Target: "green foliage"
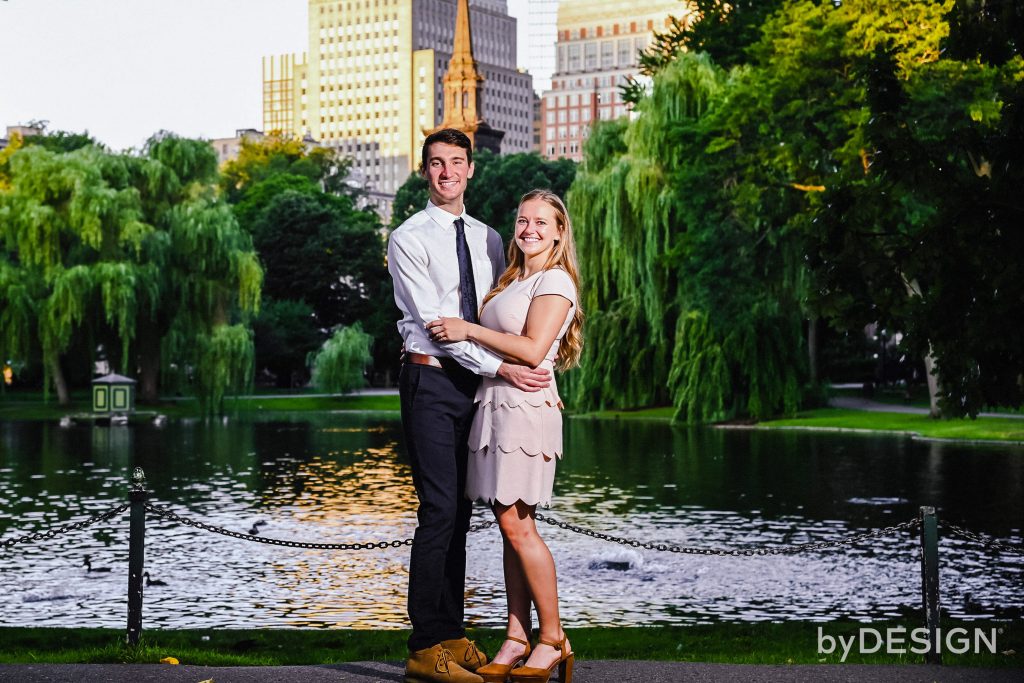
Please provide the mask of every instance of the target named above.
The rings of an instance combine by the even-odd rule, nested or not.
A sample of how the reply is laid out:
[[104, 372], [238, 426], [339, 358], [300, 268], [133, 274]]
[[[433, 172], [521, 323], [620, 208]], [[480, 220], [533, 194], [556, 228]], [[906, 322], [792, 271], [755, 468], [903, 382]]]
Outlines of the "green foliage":
[[333, 194], [359, 194], [346, 183], [352, 161], [333, 148], [310, 145], [302, 140], [275, 135], [271, 135], [261, 139], [243, 139], [238, 158], [225, 164], [220, 179], [220, 187], [226, 199], [233, 204], [237, 204], [253, 184], [276, 176], [287, 175], [303, 177], [321, 186], [323, 191]]
[[429, 197], [428, 183], [422, 174], [414, 172], [407, 179], [396, 191], [395, 199], [392, 205], [392, 215], [389, 227], [395, 229], [411, 216], [424, 208]]
[[[784, 0], [732, 0], [727, 3], [717, 0], [693, 0], [699, 19], [686, 31], [682, 32], [681, 42], [689, 51], [707, 53], [715, 63], [727, 69], [747, 62], [747, 49], [761, 38], [762, 28], [768, 18], [785, 4]], [[821, 4], [826, 11], [832, 9], [828, 1]]]
[[312, 368], [312, 383], [323, 391], [331, 393], [348, 393], [365, 385], [364, 372], [371, 360], [370, 347], [374, 340], [357, 324], [337, 329], [318, 352], [309, 356], [309, 363]]
[[[7, 160], [10, 188], [0, 194], [0, 225], [3, 250], [0, 266], [0, 319], [6, 323], [0, 344], [12, 355], [41, 362], [56, 384], [62, 403], [69, 399], [61, 368], [61, 356], [72, 349], [90, 354], [97, 343], [121, 353], [111, 355], [129, 375], [141, 366], [142, 399], [156, 399], [162, 357], [178, 367], [204, 365], [211, 380], [198, 385], [208, 405], [217, 405], [225, 387], [215, 388], [211, 382], [238, 375], [238, 355], [223, 354], [225, 337], [213, 330], [257, 311], [262, 277], [248, 234], [241, 232], [229, 209], [214, 200], [212, 183], [216, 172], [216, 158], [208, 144], [159, 133], [148, 142], [142, 154], [113, 154], [91, 145], [68, 152], [53, 152], [44, 145], [29, 145], [17, 150]], [[77, 366], [91, 366], [91, 357], [74, 359]], [[209, 358], [200, 357], [205, 348], [217, 352]]]
[[302, 301], [311, 306], [319, 328], [330, 328], [340, 324], [350, 324], [368, 317], [380, 303], [375, 296], [379, 284], [386, 279], [383, 245], [375, 215], [367, 211], [356, 211], [349, 197], [337, 197], [321, 193], [307, 194], [288, 190], [274, 196], [251, 226], [254, 243], [263, 260], [266, 271], [264, 294], [276, 300]]
[[714, 106], [735, 83], [705, 55], [684, 55], [656, 75], [651, 95], [638, 103], [639, 118], [634, 122], [618, 121], [597, 126], [585, 150], [585, 161], [570, 194], [581, 260], [583, 304], [590, 317], [583, 371], [570, 382], [573, 404], [583, 409], [635, 407], [671, 401], [681, 420], [696, 422], [747, 414], [760, 416], [797, 407], [801, 374], [800, 303], [793, 286], [792, 262], [775, 254], [789, 250], [784, 237], [765, 238], [775, 228], [746, 207], [750, 193], [723, 169], [709, 163], [705, 150], [714, 139]]
[[[684, 6], [680, 7], [680, 16], [671, 16], [669, 27], [663, 31], [655, 31], [652, 41], [639, 55], [640, 73], [651, 78], [661, 72], [685, 51], [707, 53], [717, 65], [727, 69], [748, 62], [747, 49], [759, 39], [764, 21], [783, 4], [783, 0], [734, 0], [727, 3], [720, 0], [687, 0], [685, 6], [691, 10], [690, 14], [683, 14]], [[624, 101], [636, 104], [644, 97], [646, 88], [636, 79], [631, 77], [621, 90]]]
[[[273, 331], [265, 323], [258, 325], [256, 356], [261, 371], [270, 370], [284, 386], [300, 378], [305, 381], [305, 355], [322, 342], [330, 328], [359, 322], [374, 339], [374, 364], [380, 372], [397, 369], [399, 340], [394, 333], [395, 310], [386, 271], [384, 246], [378, 216], [371, 210], [357, 208], [357, 199], [344, 183], [350, 165], [329, 148], [307, 147], [302, 141], [273, 137], [259, 141], [245, 141], [238, 160], [226, 163], [220, 189], [231, 202], [240, 225], [251, 235], [265, 272], [263, 296], [277, 303], [273, 317], [286, 312], [301, 327], [288, 335]], [[313, 314], [299, 321], [294, 315], [304, 306]], [[287, 336], [298, 345], [293, 348], [279, 343]]]
[[950, 27], [950, 37], [946, 44], [950, 58], [967, 61], [977, 60], [996, 66], [1000, 66], [1014, 57], [1022, 55], [1024, 28], [1024, 4], [1012, 1], [993, 2], [989, 0], [956, 0], [954, 7], [948, 16]]
[[[668, 390], [682, 420], [695, 421], [795, 410], [803, 377], [802, 320], [824, 317], [845, 330], [876, 322], [908, 332], [905, 351], [920, 357], [932, 351], [942, 377], [946, 414], [972, 413], [983, 401], [1004, 405], [1021, 400], [1024, 303], [1010, 295], [1024, 252], [1015, 224], [1023, 213], [1013, 189], [1020, 187], [1022, 75], [1019, 56], [997, 64], [942, 58], [944, 44], [952, 39], [965, 43], [966, 28], [952, 34], [948, 20], [953, 1], [913, 3], [846, 0], [840, 7], [804, 0], [762, 6], [764, 21], [721, 48], [745, 65], [725, 73], [706, 57], [668, 49], [667, 37], [652, 53], [653, 91], [638, 102], [636, 122], [595, 128], [569, 199], [579, 234], [584, 295], [589, 315], [588, 355], [571, 393], [582, 407], [633, 406], [659, 402], [658, 364], [671, 363]], [[724, 22], [696, 24], [717, 30], [742, 15], [725, 13]], [[710, 32], [677, 35], [681, 44]]]
[[[550, 161], [543, 159], [538, 153], [524, 153], [504, 155], [495, 155], [489, 151], [484, 150], [474, 153], [476, 170], [466, 195], [466, 205], [468, 213], [498, 231], [506, 242], [511, 238], [519, 201], [524, 194], [533, 189], [548, 189], [564, 197], [575, 175], [575, 162], [564, 159]], [[425, 206], [424, 200], [418, 210]]]
[[65, 131], [45, 131], [45, 125], [41, 134], [29, 136], [22, 139], [23, 146], [38, 146], [56, 153], [70, 152], [84, 147], [93, 146], [102, 147], [98, 141], [86, 133], [76, 133]]
[[263, 301], [259, 315], [253, 322], [256, 366], [258, 372], [268, 371], [275, 376], [279, 387], [291, 387], [295, 382], [304, 383], [307, 378], [307, 356], [321, 345], [323, 336], [315, 321], [312, 308], [302, 301], [288, 300], [277, 301], [270, 299]]
[[245, 325], [218, 325], [209, 332], [198, 336], [194, 381], [202, 412], [206, 414], [224, 413], [223, 399], [229, 391], [237, 395], [251, 389], [253, 374], [253, 345], [251, 332]]

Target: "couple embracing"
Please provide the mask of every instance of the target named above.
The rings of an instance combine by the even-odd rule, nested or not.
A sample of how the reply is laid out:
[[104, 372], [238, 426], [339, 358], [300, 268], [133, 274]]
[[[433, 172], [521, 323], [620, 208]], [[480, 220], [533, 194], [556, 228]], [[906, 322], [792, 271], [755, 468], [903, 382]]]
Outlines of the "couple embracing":
[[[390, 235], [387, 264], [394, 282], [395, 299], [403, 315], [398, 324], [405, 348], [399, 382], [403, 425], [419, 507], [409, 569], [408, 611], [412, 625], [406, 669], [406, 682], [544, 682], [558, 667], [562, 683], [571, 683], [574, 654], [560, 623], [554, 561], [535, 524], [536, 506], [550, 504], [556, 462], [562, 451], [561, 405], [551, 372], [575, 366], [582, 346], [576, 255], [568, 214], [561, 198], [550, 192], [535, 189], [521, 199], [506, 257], [499, 234], [466, 214], [463, 199], [473, 168], [471, 140], [458, 130], [444, 129], [428, 136], [422, 149], [422, 172], [429, 185], [430, 202]], [[477, 499], [491, 506], [501, 532], [508, 613], [507, 637], [491, 662], [464, 633], [464, 601], [467, 534], [472, 505]], [[531, 604], [537, 609], [539, 640], [531, 645]]]

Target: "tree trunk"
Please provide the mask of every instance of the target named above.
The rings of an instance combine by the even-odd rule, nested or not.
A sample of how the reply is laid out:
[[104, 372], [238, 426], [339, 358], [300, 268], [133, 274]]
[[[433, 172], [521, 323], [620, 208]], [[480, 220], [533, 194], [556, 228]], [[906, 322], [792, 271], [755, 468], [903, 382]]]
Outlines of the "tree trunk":
[[[940, 380], [936, 368], [936, 359], [929, 343], [929, 352], [924, 358], [926, 373], [926, 378], [929, 394], [930, 413], [932, 417], [936, 418], [941, 416], [941, 410], [938, 403], [938, 398], [940, 387]], [[915, 279], [909, 281], [904, 277], [905, 286], [911, 297], [916, 296], [923, 297], [918, 281]]]
[[930, 413], [932, 417], [937, 418], [941, 416], [941, 410], [938, 403], [939, 385], [939, 379], [936, 370], [936, 360], [934, 356], [931, 352], [931, 348], [929, 345], [929, 352], [924, 358], [926, 373], [926, 377], [929, 393]]
[[812, 315], [808, 322], [808, 334], [807, 339], [808, 347], [809, 377], [811, 386], [816, 387], [818, 383], [818, 316]]
[[58, 396], [58, 402], [60, 406], [69, 407], [71, 402], [66, 380], [61, 367], [59, 355], [54, 353], [49, 357], [48, 362], [51, 378]]
[[159, 399], [159, 376], [161, 360], [160, 337], [156, 327], [151, 321], [143, 321], [138, 330], [137, 353], [139, 372], [139, 400], [148, 403], [156, 403]]

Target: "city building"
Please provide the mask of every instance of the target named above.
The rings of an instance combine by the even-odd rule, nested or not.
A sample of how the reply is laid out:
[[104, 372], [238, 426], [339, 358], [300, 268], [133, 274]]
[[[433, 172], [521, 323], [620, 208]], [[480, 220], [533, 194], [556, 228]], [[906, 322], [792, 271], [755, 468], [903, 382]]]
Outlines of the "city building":
[[228, 161], [237, 159], [243, 141], [257, 141], [261, 140], [265, 137], [262, 132], [254, 129], [237, 129], [234, 137], [211, 139], [210, 143], [217, 155], [219, 166]]
[[682, 17], [691, 14], [686, 5], [677, 0], [650, 0], [640, 8], [631, 0], [563, 0], [559, 7], [557, 29], [556, 66], [551, 89], [543, 93], [541, 105], [541, 155], [549, 159], [564, 158], [581, 161], [583, 144], [594, 121], [614, 119], [627, 114], [630, 107], [621, 98], [620, 87], [626, 84], [628, 77], [639, 75], [638, 54], [649, 45], [655, 31], [663, 31], [670, 25], [669, 16]]
[[306, 53], [299, 56], [289, 54], [263, 58], [262, 65], [263, 101], [263, 129], [269, 133], [277, 132], [304, 135], [309, 130], [308, 99], [308, 83]]
[[[521, 57], [521, 65], [532, 75], [535, 92], [539, 94], [551, 89], [551, 80], [556, 68], [556, 54], [555, 47], [557, 36], [557, 22], [560, 0], [527, 0], [525, 37], [527, 46], [526, 54]], [[631, 7], [626, 16], [633, 11]]]
[[0, 139], [0, 150], [5, 149], [10, 143], [14, 135], [17, 135], [23, 139], [30, 136], [41, 135], [45, 133], [45, 127], [42, 125], [15, 125], [6, 127], [6, 136]]
[[[309, 44], [306, 54], [277, 56], [264, 59], [264, 131], [310, 137], [353, 158], [352, 181], [364, 189], [370, 203], [387, 219], [395, 191], [417, 169], [424, 132], [437, 126], [444, 117], [444, 75], [452, 56], [455, 36], [457, 0], [309, 0]], [[508, 15], [505, 0], [468, 0], [473, 52], [484, 86], [480, 108], [481, 118], [503, 133], [501, 153], [530, 151], [532, 140], [532, 76], [517, 68], [515, 19]]]
[[443, 89], [442, 121], [435, 128], [423, 131], [428, 135], [443, 129], [451, 128], [466, 133], [474, 149], [485, 149], [500, 154], [504, 131], [496, 130], [485, 120], [481, 118], [484, 79], [478, 72], [472, 49], [468, 0], [457, 0], [456, 29], [452, 56], [442, 81]]

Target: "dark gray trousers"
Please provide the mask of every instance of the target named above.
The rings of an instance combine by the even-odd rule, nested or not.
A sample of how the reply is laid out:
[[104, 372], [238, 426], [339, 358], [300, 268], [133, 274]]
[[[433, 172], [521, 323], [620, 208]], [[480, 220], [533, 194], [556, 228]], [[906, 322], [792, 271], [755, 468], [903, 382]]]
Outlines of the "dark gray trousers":
[[464, 637], [464, 603], [466, 560], [466, 537], [473, 503], [464, 496], [468, 456], [467, 439], [475, 408], [473, 400], [479, 381], [478, 376], [460, 367], [445, 369], [407, 363], [402, 366], [399, 382], [403, 428], [416, 492], [419, 500], [417, 528], [414, 535], [409, 570], [408, 611], [413, 630], [408, 642], [411, 651], [428, 648], [444, 640]]

